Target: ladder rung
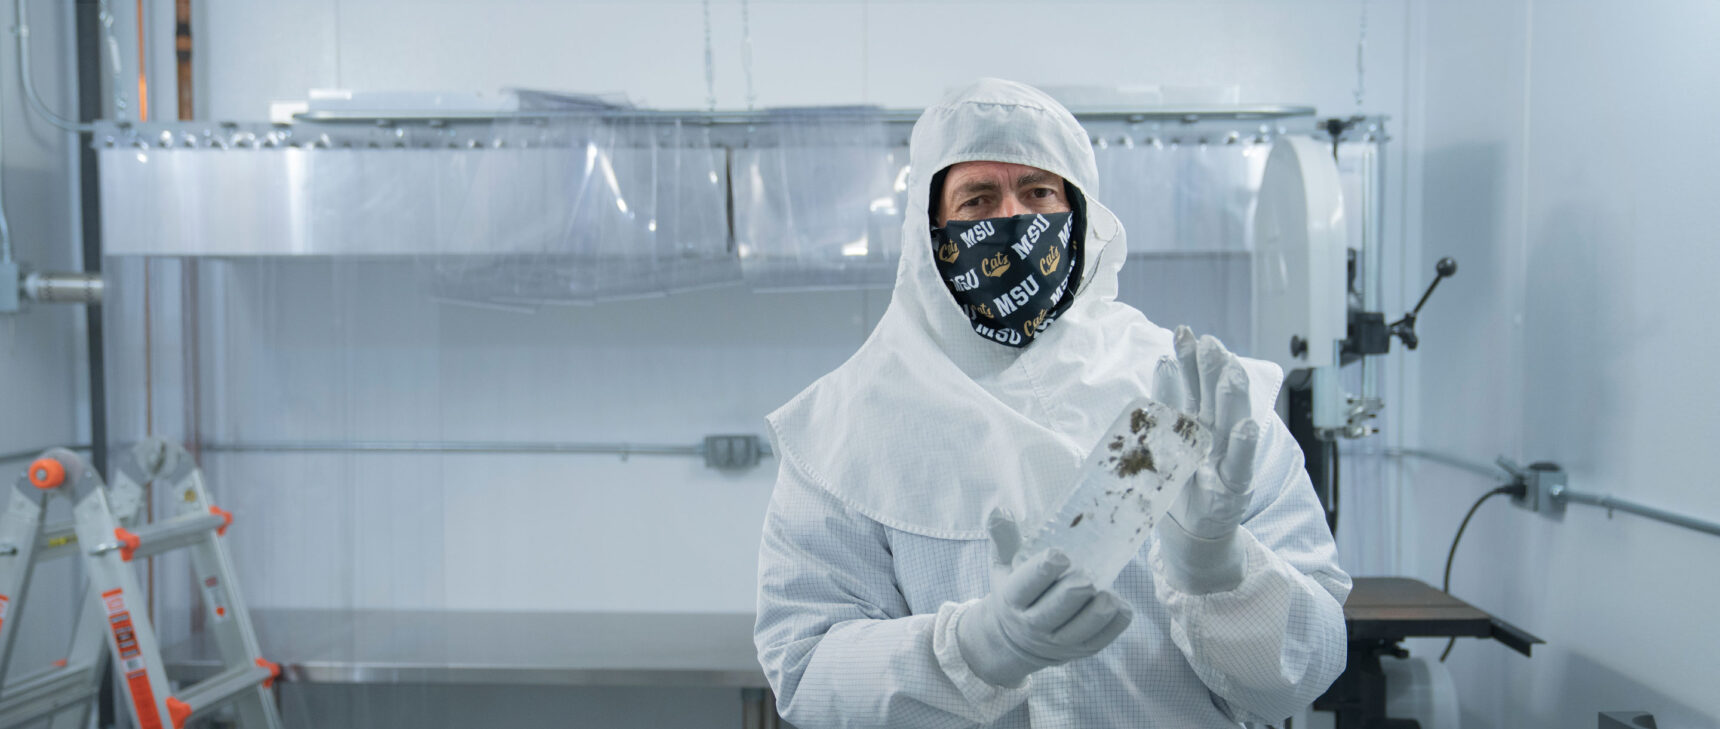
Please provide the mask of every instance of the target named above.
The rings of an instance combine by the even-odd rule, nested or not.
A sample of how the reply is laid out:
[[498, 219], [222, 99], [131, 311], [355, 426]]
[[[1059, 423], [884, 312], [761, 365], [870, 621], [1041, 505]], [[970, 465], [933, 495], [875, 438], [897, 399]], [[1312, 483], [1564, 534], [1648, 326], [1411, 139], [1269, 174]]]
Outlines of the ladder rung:
[[96, 683], [89, 675], [94, 668], [89, 665], [72, 665], [45, 670], [16, 681], [4, 687], [5, 698], [0, 701], [0, 727], [24, 726], [36, 719], [87, 700], [93, 696]]
[[[75, 528], [71, 523], [45, 526], [37, 538], [32, 557], [37, 563], [74, 553], [76, 541]], [[18, 545], [8, 542], [0, 542], [0, 556], [16, 555], [19, 551]]]
[[273, 673], [267, 668], [257, 665], [232, 668], [191, 686], [175, 695], [175, 699], [190, 707], [192, 717], [201, 714], [238, 696], [245, 691], [261, 686], [265, 680], [273, 678]]
[[119, 549], [126, 561], [157, 554], [196, 543], [209, 532], [227, 526], [227, 519], [212, 513], [186, 515], [133, 530], [116, 530], [116, 542], [100, 544], [91, 551], [98, 553]]

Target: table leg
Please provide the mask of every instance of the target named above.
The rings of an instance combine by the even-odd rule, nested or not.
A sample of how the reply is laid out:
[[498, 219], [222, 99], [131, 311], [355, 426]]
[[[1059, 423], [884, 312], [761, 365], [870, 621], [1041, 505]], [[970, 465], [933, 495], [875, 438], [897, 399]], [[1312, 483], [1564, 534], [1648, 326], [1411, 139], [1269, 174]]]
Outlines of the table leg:
[[743, 729], [780, 729], [780, 718], [777, 713], [775, 703], [774, 694], [769, 688], [748, 688], [742, 690], [743, 716]]
[[1420, 729], [1419, 722], [1409, 719], [1392, 719], [1385, 716], [1386, 686], [1380, 659], [1381, 654], [1398, 654], [1403, 652], [1394, 641], [1356, 640], [1349, 643], [1348, 662], [1344, 671], [1326, 692], [1314, 702], [1313, 709], [1334, 712], [1336, 729]]

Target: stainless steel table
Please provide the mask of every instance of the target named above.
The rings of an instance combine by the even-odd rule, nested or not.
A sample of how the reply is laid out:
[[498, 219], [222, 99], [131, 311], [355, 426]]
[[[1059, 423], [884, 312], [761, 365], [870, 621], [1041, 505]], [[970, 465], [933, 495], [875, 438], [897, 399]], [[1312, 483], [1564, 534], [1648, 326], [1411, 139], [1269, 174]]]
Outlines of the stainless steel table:
[[[775, 727], [774, 704], [752, 643], [752, 613], [587, 613], [287, 610], [252, 610], [264, 657], [281, 664], [285, 680], [318, 683], [384, 683], [737, 688], [742, 690], [746, 726]], [[174, 676], [194, 680], [214, 673], [213, 649], [204, 633], [164, 650], [165, 660]]]

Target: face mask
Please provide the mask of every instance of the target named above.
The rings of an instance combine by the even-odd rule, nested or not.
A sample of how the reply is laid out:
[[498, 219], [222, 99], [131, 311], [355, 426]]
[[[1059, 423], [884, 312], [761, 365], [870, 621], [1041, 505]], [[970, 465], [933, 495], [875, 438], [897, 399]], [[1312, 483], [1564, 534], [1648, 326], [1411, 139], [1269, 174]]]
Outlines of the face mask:
[[931, 230], [936, 268], [977, 334], [989, 340], [1012, 347], [1024, 347], [1048, 327], [1067, 306], [1071, 273], [1076, 262], [1071, 245], [1074, 216], [1070, 211], [968, 221], [950, 220], [945, 227]]

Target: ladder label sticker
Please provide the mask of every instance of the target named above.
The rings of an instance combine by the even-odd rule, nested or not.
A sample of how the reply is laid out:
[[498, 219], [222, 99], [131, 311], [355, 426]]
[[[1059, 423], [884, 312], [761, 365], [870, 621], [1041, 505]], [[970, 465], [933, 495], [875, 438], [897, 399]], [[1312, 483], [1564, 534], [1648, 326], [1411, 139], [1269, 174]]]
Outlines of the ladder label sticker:
[[205, 602], [206, 606], [217, 622], [223, 622], [231, 616], [231, 611], [228, 607], [228, 601], [227, 596], [218, 576], [212, 575], [205, 578], [204, 583]]
[[101, 597], [106, 608], [120, 669], [126, 682], [140, 729], [164, 729], [148, 677], [146, 664], [141, 653], [129, 612], [126, 608], [122, 591], [115, 589], [102, 593]]
[[3, 628], [4, 622], [8, 612], [9, 602], [9, 598], [4, 595], [0, 595], [0, 628]]

